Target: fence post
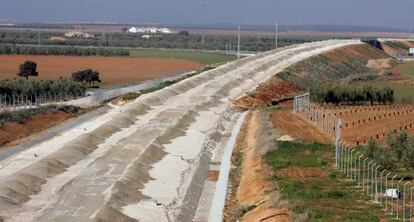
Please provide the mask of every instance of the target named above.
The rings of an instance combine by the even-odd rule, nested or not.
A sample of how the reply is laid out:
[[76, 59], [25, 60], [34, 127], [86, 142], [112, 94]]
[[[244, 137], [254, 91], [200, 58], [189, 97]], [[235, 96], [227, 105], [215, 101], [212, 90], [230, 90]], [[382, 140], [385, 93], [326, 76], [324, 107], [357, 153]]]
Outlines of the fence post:
[[380, 192], [382, 195], [381, 194], [380, 199], [379, 203], [380, 201], [380, 206], [382, 206], [382, 201], [384, 193], [383, 192], [383, 175], [386, 171], [387, 170], [383, 170], [380, 174]]
[[408, 183], [410, 182], [406, 182], [403, 187], [403, 221], [405, 222], [406, 218], [406, 207], [405, 209], [406, 205], [406, 192], [405, 194], [406, 190], [406, 185], [410, 184]]
[[375, 203], [379, 203], [378, 200], [378, 179], [377, 181], [378, 177], [377, 178], [378, 174], [378, 169], [381, 168], [381, 165], [378, 165], [375, 169], [375, 181], [374, 185], [375, 187], [375, 191], [373, 188], [373, 192], [376, 192], [374, 193], [373, 193], [374, 201]]
[[336, 126], [335, 145], [336, 147], [336, 164], [335, 162], [337, 169], [338, 167], [338, 163], [340, 152], [339, 154], [340, 138], [341, 134], [340, 132], [341, 124], [341, 120], [338, 120]]
[[365, 177], [366, 163], [365, 165], [367, 159], [368, 161], [368, 158], [367, 158], [366, 157], [363, 161], [363, 165], [362, 178], [361, 184], [362, 186], [362, 190], [365, 191], [365, 178], [367, 177]]
[[370, 165], [373, 161], [372, 159], [367, 165], [367, 172], [366, 183], [366, 187], [367, 195], [369, 195], [369, 188], [370, 184], [369, 186], [370, 171]]
[[374, 189], [374, 183], [375, 185], [374, 180], [374, 167], [378, 164], [374, 163], [373, 164], [371, 167], [371, 183], [368, 189], [368, 195], [370, 195], [370, 194], [369, 192], [372, 187], [372, 191], [371, 193], [373, 198], [374, 196], [373, 197]]

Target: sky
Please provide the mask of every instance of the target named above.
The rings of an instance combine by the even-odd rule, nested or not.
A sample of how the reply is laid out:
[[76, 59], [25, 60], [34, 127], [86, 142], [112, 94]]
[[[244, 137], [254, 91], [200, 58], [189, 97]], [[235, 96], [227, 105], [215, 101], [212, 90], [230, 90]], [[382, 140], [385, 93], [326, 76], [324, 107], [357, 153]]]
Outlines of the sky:
[[266, 25], [270, 25], [276, 22], [282, 25], [346, 25], [367, 26], [414, 29], [414, 0], [64, 0], [0, 0], [0, 21], [29, 22], [49, 22], [54, 21], [101, 22], [137, 23], [178, 24], [209, 24], [220, 23]]

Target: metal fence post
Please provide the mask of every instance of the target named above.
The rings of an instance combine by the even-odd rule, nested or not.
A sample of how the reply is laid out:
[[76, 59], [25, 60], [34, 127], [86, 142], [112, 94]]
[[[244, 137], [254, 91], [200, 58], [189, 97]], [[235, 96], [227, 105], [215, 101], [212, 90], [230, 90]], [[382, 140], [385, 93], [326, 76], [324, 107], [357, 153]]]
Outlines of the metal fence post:
[[[397, 215], [396, 213], [396, 218], [398, 221], [399, 217], [399, 208], [398, 210], [399, 206], [399, 199], [397, 196], [396, 204], [397, 202], [396, 211]], [[397, 190], [398, 190], [400, 186], [400, 182], [402, 182], [404, 178], [404, 177], [400, 179], [397, 183]]]
[[406, 182], [403, 186], [403, 221], [405, 222], [406, 218], [406, 207], [405, 209], [406, 205], [406, 192], [405, 194], [406, 190], [406, 185], [410, 184], [408, 183], [410, 182]]
[[375, 169], [375, 184], [374, 182], [375, 188], [375, 192], [374, 190], [372, 191], [376, 193], [374, 193], [375, 203], [378, 203], [378, 176], [377, 178], [378, 174], [378, 169], [381, 168], [381, 165], [378, 165]]
[[354, 171], [354, 176], [353, 178], [356, 182], [357, 180], [357, 174], [358, 170], [357, 169], [357, 165], [358, 159], [357, 158], [359, 154], [359, 152], [356, 152], [355, 155], [355, 159], [354, 166], [355, 170]]
[[362, 184], [362, 190], [365, 191], [365, 177], [366, 163], [365, 165], [367, 159], [368, 161], [368, 158], [367, 158], [366, 157], [363, 161], [363, 165], [362, 176], [361, 186]]
[[371, 193], [373, 198], [374, 196], [373, 197], [374, 190], [373, 190], [374, 188], [373, 187], [375, 183], [374, 182], [374, 167], [378, 164], [374, 163], [373, 164], [371, 167], [371, 183], [368, 189], [368, 195], [370, 195], [369, 190], [370, 192], [371, 187], [372, 188]]
[[383, 195], [380, 195], [380, 206], [382, 206], [382, 202], [383, 196], [384, 195], [383, 192], [383, 175], [386, 171], [387, 170], [383, 170], [380, 174], [380, 193]]
[[367, 195], [369, 195], [369, 188], [370, 184], [369, 186], [370, 172], [370, 165], [373, 161], [372, 159], [367, 165], [367, 172], [366, 183], [366, 187]]
[[349, 176], [352, 181], [353, 175], [352, 171], [353, 163], [353, 153], [354, 149], [351, 149], [350, 156], [350, 164], [349, 173], [350, 171]]

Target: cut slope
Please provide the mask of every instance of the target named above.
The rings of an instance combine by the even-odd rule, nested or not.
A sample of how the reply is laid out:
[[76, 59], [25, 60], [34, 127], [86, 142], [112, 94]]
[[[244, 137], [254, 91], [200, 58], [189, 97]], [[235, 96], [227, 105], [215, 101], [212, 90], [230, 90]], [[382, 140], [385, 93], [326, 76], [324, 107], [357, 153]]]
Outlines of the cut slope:
[[396, 55], [408, 55], [409, 51], [409, 48], [414, 48], [414, 42], [412, 41], [384, 41], [386, 42], [381, 42], [381, 46], [382, 48], [387, 54], [395, 56]]

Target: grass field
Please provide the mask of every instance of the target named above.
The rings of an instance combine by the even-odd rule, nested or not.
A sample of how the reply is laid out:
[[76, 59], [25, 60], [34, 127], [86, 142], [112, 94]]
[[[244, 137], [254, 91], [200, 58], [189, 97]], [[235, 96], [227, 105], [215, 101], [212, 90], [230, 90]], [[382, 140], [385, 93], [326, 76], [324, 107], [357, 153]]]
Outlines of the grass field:
[[397, 71], [399, 73], [408, 77], [414, 77], [414, 62], [404, 62], [394, 67], [393, 70]]
[[378, 206], [372, 204], [369, 198], [356, 187], [354, 183], [344, 178], [342, 174], [333, 168], [333, 146], [314, 143], [308, 143], [278, 142], [277, 149], [266, 154], [267, 163], [271, 166], [276, 174], [273, 180], [281, 190], [284, 198], [288, 199], [297, 220], [306, 221], [379, 221], [385, 217]]
[[187, 60], [197, 62], [203, 64], [213, 64], [230, 61], [235, 60], [236, 56], [231, 55], [217, 54], [213, 53], [195, 52], [184, 51], [172, 50], [168, 50], [146, 49], [135, 49], [130, 51], [130, 57], [137, 58], [167, 58], [174, 59]]

